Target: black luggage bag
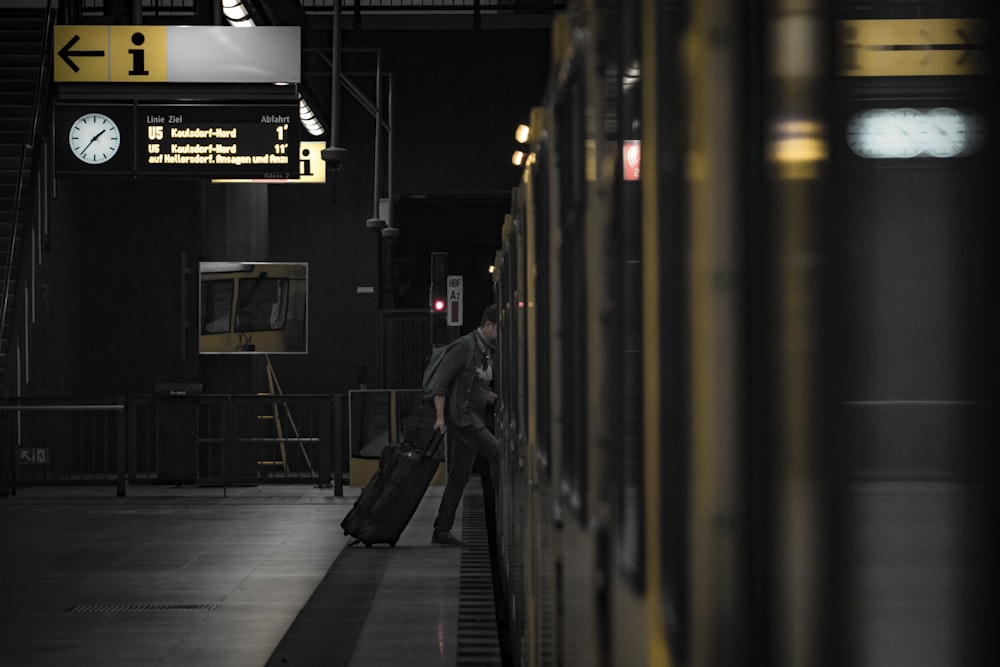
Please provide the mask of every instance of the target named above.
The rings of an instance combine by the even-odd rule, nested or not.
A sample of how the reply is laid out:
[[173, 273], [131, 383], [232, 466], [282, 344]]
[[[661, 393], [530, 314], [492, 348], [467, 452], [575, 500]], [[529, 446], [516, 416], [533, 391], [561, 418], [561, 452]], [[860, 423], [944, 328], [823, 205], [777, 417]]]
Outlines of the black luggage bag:
[[381, 452], [378, 471], [374, 474], [341, 524], [345, 534], [356, 538], [352, 545], [361, 542], [367, 547], [377, 543], [386, 543], [394, 547], [424, 495], [437, 469], [440, 459], [437, 454], [444, 436], [440, 431], [433, 431], [430, 441], [422, 450], [409, 441], [387, 444]]

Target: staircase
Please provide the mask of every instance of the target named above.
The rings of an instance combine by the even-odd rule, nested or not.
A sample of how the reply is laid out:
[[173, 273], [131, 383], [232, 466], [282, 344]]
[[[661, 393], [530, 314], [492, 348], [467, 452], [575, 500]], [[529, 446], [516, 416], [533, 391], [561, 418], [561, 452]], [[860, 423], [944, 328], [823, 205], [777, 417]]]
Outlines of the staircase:
[[35, 155], [41, 134], [46, 128], [45, 122], [49, 90], [51, 86], [51, 37], [55, 14], [54, 10], [36, 9], [0, 9], [0, 300], [0, 387], [6, 392], [9, 383], [11, 341], [15, 322], [16, 288], [21, 255], [22, 237], [34, 214], [34, 183]]

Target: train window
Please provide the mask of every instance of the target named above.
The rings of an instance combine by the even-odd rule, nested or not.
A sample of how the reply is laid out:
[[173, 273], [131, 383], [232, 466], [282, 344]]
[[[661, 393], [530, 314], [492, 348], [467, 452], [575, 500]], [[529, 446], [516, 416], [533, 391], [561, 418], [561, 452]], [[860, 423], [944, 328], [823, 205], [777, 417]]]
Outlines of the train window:
[[563, 427], [561, 446], [561, 485], [563, 493], [581, 521], [585, 519], [588, 484], [587, 453], [587, 342], [586, 299], [587, 269], [585, 247], [585, 195], [587, 160], [587, 131], [585, 121], [587, 104], [581, 63], [574, 62], [554, 109], [555, 135], [555, 156], [560, 180], [558, 187], [560, 192], [558, 221], [560, 237], [558, 319], [562, 331], [555, 332], [561, 348], [559, 376], [561, 391], [561, 420]]
[[516, 215], [512, 218], [511, 241], [512, 252], [510, 272], [515, 299], [510, 303], [512, 318], [511, 327], [514, 332], [512, 343], [517, 347], [508, 351], [515, 378], [517, 399], [515, 404], [518, 434], [519, 457], [523, 460], [523, 445], [526, 440], [524, 436], [528, 431], [529, 424], [527, 407], [528, 375], [528, 350], [526, 346], [526, 319], [524, 309], [527, 279], [526, 264], [523, 260], [525, 251], [524, 232], [526, 206], [522, 200], [518, 206]]
[[641, 135], [641, 73], [638, 54], [638, 33], [638, 23], [630, 7], [619, 16], [621, 30], [613, 33], [623, 41], [617, 52], [623, 55], [610, 75], [618, 76], [617, 85], [607, 86], [607, 91], [617, 91], [617, 98], [608, 99], [609, 108], [617, 108], [616, 135], [607, 138], [618, 143], [619, 171], [614, 185], [616, 214], [612, 218], [607, 252], [612, 284], [618, 288], [612, 292], [615, 312], [609, 320], [614, 323], [610, 328], [611, 344], [606, 346], [607, 364], [622, 371], [612, 375], [611, 423], [618, 425], [618, 446], [608, 452], [608, 485], [611, 498], [617, 563], [636, 590], [641, 589], [644, 578], [645, 523], [644, 510], [643, 391], [642, 314], [642, 204], [640, 184], [639, 148]]
[[[690, 31], [689, 6], [658, 4], [653, 13], [643, 16], [643, 22], [653, 21], [658, 40], [644, 49], [642, 94], [655, 97], [657, 116], [642, 118], [648, 129], [655, 124], [655, 142], [644, 145], [643, 163], [657, 165], [655, 173], [643, 172], [642, 179], [652, 176], [645, 202], [655, 202], [655, 209], [642, 211], [646, 224], [655, 230], [649, 266], [643, 268], [657, 294], [655, 300], [645, 299], [643, 305], [653, 310], [645, 315], [656, 322], [657, 339], [644, 341], [643, 348], [657, 357], [653, 383], [648, 386], [653, 395], [644, 398], [654, 411], [644, 435], [646, 453], [656, 449], [659, 461], [654, 471], [657, 489], [645, 488], [647, 523], [652, 529], [645, 539], [658, 545], [659, 559], [646, 563], [646, 568], [659, 568], [659, 589], [646, 591], [651, 600], [658, 597], [664, 631], [678, 664], [692, 664], [691, 651], [692, 606], [690, 597], [692, 574], [690, 559], [690, 494], [691, 476], [689, 419], [691, 414], [689, 373], [691, 349], [689, 319], [691, 307], [688, 275], [690, 260], [690, 205], [687, 194], [690, 183], [684, 167], [671, 157], [687, 154], [690, 136], [677, 129], [686, 127], [689, 110], [685, 81], [691, 67], [677, 57]], [[652, 360], [647, 357], [644, 366], [652, 366]]]
[[534, 224], [532, 231], [534, 242], [535, 291], [534, 298], [536, 333], [534, 340], [536, 347], [536, 363], [538, 367], [535, 379], [537, 400], [536, 405], [536, 428], [538, 456], [542, 474], [546, 480], [551, 480], [551, 469], [549, 465], [551, 453], [551, 388], [549, 366], [551, 362], [550, 291], [551, 270], [549, 257], [550, 247], [548, 156], [547, 146], [543, 145], [536, 152], [535, 167], [532, 171], [533, 183]]

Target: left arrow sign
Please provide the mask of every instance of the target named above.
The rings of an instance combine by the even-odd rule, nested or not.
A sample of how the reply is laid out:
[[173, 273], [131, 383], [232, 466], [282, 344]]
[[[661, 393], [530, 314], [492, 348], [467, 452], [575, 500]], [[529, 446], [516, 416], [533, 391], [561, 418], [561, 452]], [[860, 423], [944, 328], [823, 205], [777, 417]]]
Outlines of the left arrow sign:
[[75, 82], [105, 82], [109, 80], [108, 54], [109, 34], [109, 26], [96, 25], [92, 26], [56, 25], [53, 30], [53, 77], [54, 81]]
[[80, 39], [80, 35], [74, 35], [67, 44], [62, 47], [58, 52], [59, 57], [75, 72], [80, 72], [80, 67], [72, 60], [71, 56], [81, 57], [104, 57], [105, 53], [103, 50], [89, 50], [71, 51], [72, 47], [78, 43]]

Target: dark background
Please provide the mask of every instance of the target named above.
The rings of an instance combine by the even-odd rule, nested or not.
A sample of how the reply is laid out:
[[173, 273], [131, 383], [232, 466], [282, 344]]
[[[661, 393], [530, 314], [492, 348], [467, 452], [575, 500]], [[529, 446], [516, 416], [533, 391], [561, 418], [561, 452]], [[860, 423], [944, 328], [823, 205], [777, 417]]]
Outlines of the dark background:
[[[500, 244], [500, 232], [519, 173], [510, 163], [514, 129], [540, 100], [549, 64], [549, 29], [344, 30], [343, 72], [373, 101], [375, 54], [381, 52], [383, 73], [390, 75], [393, 113], [391, 183], [384, 172], [379, 195], [392, 200], [392, 222], [401, 232], [392, 246], [365, 224], [374, 214], [374, 117], [348, 94], [341, 95], [340, 145], [348, 150], [348, 162], [323, 185], [238, 185], [266, 189], [266, 237], [266, 256], [242, 257], [246, 261], [293, 261], [309, 263], [309, 352], [305, 355], [271, 355], [284, 393], [341, 393], [358, 386], [358, 367], [368, 368], [368, 388], [379, 387], [378, 326], [385, 309], [426, 309], [431, 251], [449, 253], [449, 273], [465, 276], [465, 331], [476, 325], [481, 311], [493, 299], [489, 267]], [[224, 258], [213, 256], [211, 239], [227, 234], [219, 214], [224, 186], [201, 180], [55, 177], [47, 225], [38, 231], [39, 257], [30, 277], [36, 290], [25, 393], [32, 395], [111, 395], [151, 393], [158, 382], [204, 382], [206, 392], [257, 392], [263, 387], [260, 355], [197, 355], [197, 262]]]

